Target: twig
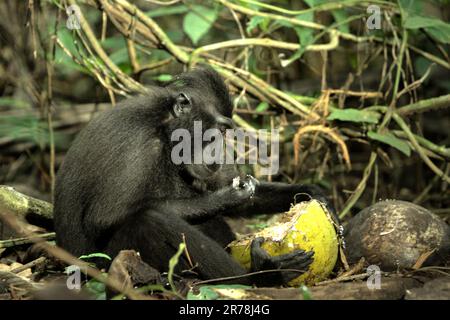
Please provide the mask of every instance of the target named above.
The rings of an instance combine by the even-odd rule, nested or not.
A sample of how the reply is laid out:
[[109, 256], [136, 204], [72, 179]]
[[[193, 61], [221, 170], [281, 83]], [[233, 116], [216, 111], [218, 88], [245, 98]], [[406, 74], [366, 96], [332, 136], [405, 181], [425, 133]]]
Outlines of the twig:
[[194, 283], [194, 286], [202, 285], [211, 283], [222, 282], [232, 280], [240, 279], [250, 277], [257, 275], [270, 274], [270, 273], [291, 272], [298, 272], [300, 276], [301, 273], [302, 275], [305, 271], [306, 270], [293, 269], [272, 269], [268, 270], [264, 270], [253, 272], [246, 273], [241, 275], [225, 277], [211, 279], [200, 281]]
[[446, 69], [450, 69], [450, 63], [444, 60], [437, 57], [430, 53], [423, 50], [412, 45], [408, 45], [409, 49], [410, 49], [415, 52], [420, 54], [429, 60], [434, 62], [446, 68]]
[[[194, 60], [199, 55], [204, 52], [212, 51], [220, 49], [229, 48], [239, 47], [258, 46], [274, 48], [284, 49], [292, 51], [296, 51], [300, 49], [301, 45], [296, 43], [292, 43], [265, 38], [248, 38], [244, 39], [238, 39], [225, 41], [203, 46], [198, 48], [193, 51], [191, 59]], [[323, 44], [313, 44], [306, 46], [305, 51], [326, 51], [336, 49], [339, 45], [339, 38], [336, 32], [331, 31], [330, 34], [331, 38], [329, 43]]]
[[434, 164], [424, 152], [422, 148], [417, 141], [412, 133], [410, 129], [404, 121], [398, 114], [394, 113], [393, 116], [394, 119], [401, 128], [406, 134], [413, 146], [416, 151], [428, 167], [435, 173], [448, 183], [450, 183], [450, 177], [448, 176]]
[[332, 94], [343, 94], [353, 96], [368, 98], [382, 98], [383, 96], [384, 95], [380, 92], [358, 92], [349, 90], [337, 89], [328, 89], [325, 91], [327, 91]]
[[[437, 145], [425, 138], [421, 136], [414, 134], [413, 135], [414, 137], [418, 142], [421, 146], [437, 154], [450, 160], [450, 149], [445, 146], [441, 146]], [[407, 134], [403, 131], [397, 130], [391, 130], [392, 133], [398, 137], [406, 139], [408, 139], [408, 138]]]
[[337, 279], [325, 280], [314, 285], [316, 286], [320, 286], [332, 284], [342, 282], [353, 280], [361, 280], [366, 278], [370, 276], [372, 274], [370, 273], [363, 273], [361, 274], [343, 277], [335, 278]]
[[348, 149], [345, 143], [341, 137], [331, 128], [325, 127], [322, 125], [310, 125], [299, 128], [293, 139], [295, 157], [295, 163], [298, 163], [299, 157], [299, 153], [300, 139], [303, 134], [310, 132], [321, 132], [329, 136], [331, 140], [338, 144], [341, 149], [343, 158], [349, 170], [351, 169], [351, 164]]
[[41, 239], [46, 241], [55, 239], [55, 234], [56, 233], [52, 232], [51, 233], [39, 234], [35, 234], [33, 237], [35, 238], [26, 237], [11, 239], [4, 240], [0, 241], [0, 248], [5, 248], [17, 246], [21, 245], [26, 244], [34, 243], [36, 239]]
[[398, 55], [396, 63], [397, 69], [393, 92], [391, 102], [380, 125], [379, 125], [377, 129], [377, 133], [381, 133], [384, 129], [389, 123], [393, 114], [396, 109], [397, 95], [399, 88], [403, 61], [404, 55], [406, 48], [408, 36], [406, 29], [403, 29], [402, 38], [402, 42], [400, 48], [399, 57]]
[[[231, 12], [231, 13], [235, 21], [242, 39], [246, 39], [246, 35], [244, 29], [240, 20], [238, 16], [234, 10], [230, 8], [227, 9]], [[244, 59], [243, 69], [248, 71], [249, 67], [248, 65], [249, 57], [249, 48], [245, 48], [243, 51], [243, 55]], [[240, 54], [235, 60], [236, 62], [231, 64], [237, 64], [238, 59], [240, 59]], [[242, 92], [246, 91], [243, 87]]]
[[31, 268], [37, 265], [41, 264], [46, 261], [47, 258], [45, 257], [40, 257], [26, 264], [14, 269], [9, 272], [11, 272], [16, 274], [21, 272], [29, 268]]
[[164, 6], [169, 6], [175, 4], [179, 2], [181, 2], [181, 0], [172, 0], [166, 1], [150, 0], [144, 0], [146, 1], [150, 3], [151, 3]]
[[415, 81], [408, 85], [398, 93], [396, 98], [398, 99], [404, 94], [411, 91], [416, 89], [421, 86], [423, 82], [427, 79], [434, 65], [435, 64], [431, 64], [428, 68], [424, 75], [419, 79]]
[[356, 189], [347, 201], [344, 207], [339, 216], [341, 219], [345, 217], [356, 202], [360, 197], [365, 189], [369, 177], [370, 177], [374, 163], [377, 158], [377, 156], [376, 152], [371, 152], [369, 162], [366, 167], [362, 178]]
[[188, 261], [191, 268], [194, 268], [194, 264], [193, 263], [187, 247], [186, 238], [184, 233], [182, 233], [182, 236], [183, 242], [185, 246], [184, 250]]
[[408, 115], [415, 113], [419, 113], [423, 112], [432, 111], [441, 108], [450, 107], [450, 94], [442, 96], [419, 101], [415, 103], [399, 108], [397, 111], [398, 114], [403, 116]]
[[47, 76], [47, 99], [46, 103], [47, 121], [48, 128], [49, 132], [50, 152], [50, 160], [49, 173], [51, 181], [50, 185], [51, 187], [51, 196], [53, 199], [55, 188], [55, 181], [56, 177], [55, 172], [56, 171], [55, 166], [55, 144], [53, 122], [52, 117], [53, 95], [53, 86], [52, 82], [54, 69], [54, 62], [56, 51], [56, 45], [58, 25], [61, 17], [61, 12], [62, 11], [58, 10], [57, 17], [54, 25], [54, 29], [49, 42], [48, 49], [48, 54], [46, 54], [47, 60], [46, 58]]

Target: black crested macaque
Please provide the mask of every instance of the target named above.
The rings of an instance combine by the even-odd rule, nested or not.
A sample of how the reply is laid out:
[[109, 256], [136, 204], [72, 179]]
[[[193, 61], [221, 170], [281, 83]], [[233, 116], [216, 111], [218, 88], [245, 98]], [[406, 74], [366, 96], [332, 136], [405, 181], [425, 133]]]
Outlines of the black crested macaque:
[[[225, 84], [219, 75], [210, 68], [201, 68], [179, 75], [165, 87], [154, 88], [151, 93], [126, 100], [115, 108], [102, 113], [93, 119], [78, 135], [68, 152], [57, 176], [54, 204], [54, 219], [58, 245], [78, 256], [101, 251], [113, 257], [122, 249], [133, 249], [139, 252], [143, 260], [161, 272], [167, 272], [169, 259], [175, 254], [184, 237], [195, 271], [201, 280], [244, 275], [246, 271], [223, 248], [235, 238], [223, 216], [249, 216], [253, 214], [276, 213], [288, 210], [295, 197], [297, 202], [308, 200], [313, 197], [326, 202], [319, 188], [313, 185], [291, 185], [283, 183], [257, 183], [251, 177], [243, 178], [239, 186], [233, 185], [233, 179], [239, 174], [229, 165], [184, 164], [176, 165], [171, 161], [171, 148], [176, 143], [171, 141], [171, 133], [178, 128], [184, 128], [192, 132], [194, 121], [202, 121], [203, 129], [216, 128], [222, 131], [233, 126], [231, 100]], [[262, 285], [283, 285], [300, 274], [291, 270], [306, 270], [313, 259], [313, 252], [295, 251], [289, 254], [271, 257], [261, 248], [262, 239], [253, 240], [251, 251], [252, 271], [291, 269], [252, 276], [239, 277], [232, 282]], [[176, 269], [178, 273], [192, 268], [188, 258], [182, 255]]]

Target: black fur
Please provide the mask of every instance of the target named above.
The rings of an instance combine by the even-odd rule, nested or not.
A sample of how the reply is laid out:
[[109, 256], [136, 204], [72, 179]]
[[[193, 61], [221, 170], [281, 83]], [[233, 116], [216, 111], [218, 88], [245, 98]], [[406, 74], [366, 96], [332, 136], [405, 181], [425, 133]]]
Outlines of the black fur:
[[[57, 176], [54, 213], [58, 245], [77, 255], [101, 252], [114, 256], [122, 249], [134, 249], [140, 252], [142, 259], [162, 272], [168, 270], [168, 261], [175, 253], [184, 235], [189, 253], [199, 277], [205, 279], [241, 275], [246, 271], [228, 255], [223, 247], [235, 238], [222, 216], [241, 216], [266, 213], [277, 213], [288, 209], [296, 194], [303, 194], [297, 200], [309, 199], [308, 195], [321, 197], [320, 191], [314, 186], [291, 185], [279, 183], [259, 183], [254, 194], [244, 188], [233, 188], [230, 183], [238, 174], [234, 167], [226, 166], [222, 168], [208, 167], [201, 165], [174, 165], [170, 158], [172, 143], [169, 137], [175, 128], [185, 128], [192, 131], [194, 120], [201, 120], [204, 128], [222, 128], [231, 124], [232, 105], [226, 86], [218, 74], [211, 69], [198, 69], [179, 76], [166, 87], [154, 88], [150, 94], [126, 100], [118, 106], [97, 116], [81, 131], [68, 152]], [[306, 268], [311, 261], [311, 253], [295, 252], [289, 256], [283, 256], [272, 259], [260, 250], [260, 240], [253, 245], [252, 258], [254, 270], [272, 268]], [[183, 255], [178, 265], [178, 272], [191, 268], [187, 258]], [[281, 277], [277, 274], [270, 283], [283, 283], [293, 278], [292, 274]], [[244, 278], [235, 282], [259, 282], [256, 278]], [[191, 111], [184, 111], [183, 106], [188, 106]]]

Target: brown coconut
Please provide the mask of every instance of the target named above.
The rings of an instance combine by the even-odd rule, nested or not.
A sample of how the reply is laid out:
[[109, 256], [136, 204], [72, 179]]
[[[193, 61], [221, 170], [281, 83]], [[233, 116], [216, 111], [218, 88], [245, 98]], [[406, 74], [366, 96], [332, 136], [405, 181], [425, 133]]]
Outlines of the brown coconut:
[[371, 264], [376, 264], [384, 271], [413, 267], [419, 259], [425, 259], [424, 265], [434, 265], [449, 262], [450, 256], [450, 227], [436, 215], [424, 208], [409, 202], [394, 200], [385, 200], [364, 209], [352, 219], [346, 227], [344, 235], [346, 246], [346, 251], [348, 262], [356, 263], [362, 256]]

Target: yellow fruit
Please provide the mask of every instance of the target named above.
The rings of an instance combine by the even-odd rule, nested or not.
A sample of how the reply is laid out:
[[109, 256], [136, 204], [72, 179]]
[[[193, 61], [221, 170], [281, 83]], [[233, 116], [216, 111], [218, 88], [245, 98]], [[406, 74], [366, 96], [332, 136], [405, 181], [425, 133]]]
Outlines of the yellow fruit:
[[314, 251], [314, 260], [309, 267], [308, 271], [297, 278], [289, 282], [289, 286], [297, 286], [301, 284], [311, 285], [326, 278], [330, 274], [334, 267], [337, 260], [339, 244], [337, 234], [330, 213], [316, 200], [297, 204], [281, 217], [280, 222], [259, 232], [235, 241], [228, 245], [232, 256], [241, 264], [246, 268], [250, 269], [251, 260], [250, 255], [250, 245], [253, 239], [257, 237], [263, 237], [265, 240], [262, 246], [271, 256], [275, 256], [289, 253], [296, 250]]

